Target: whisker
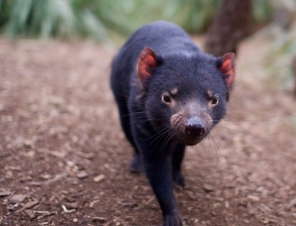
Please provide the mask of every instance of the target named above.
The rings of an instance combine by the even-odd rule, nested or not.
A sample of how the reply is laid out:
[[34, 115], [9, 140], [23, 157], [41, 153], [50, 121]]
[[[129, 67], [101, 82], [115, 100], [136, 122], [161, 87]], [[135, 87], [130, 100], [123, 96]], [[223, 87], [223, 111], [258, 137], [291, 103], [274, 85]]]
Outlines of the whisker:
[[216, 152], [216, 157], [218, 161], [220, 158], [222, 158], [221, 151], [219, 146], [214, 136], [212, 135], [214, 134], [209, 134], [209, 137], [213, 144]]
[[171, 138], [175, 136], [175, 132], [171, 129], [168, 131], [168, 135], [167, 137], [164, 141], [161, 148], [161, 152], [162, 156], [160, 157], [163, 157], [164, 153], [166, 148], [169, 143], [169, 142], [171, 139]]
[[171, 128], [167, 126], [166, 125], [163, 129], [152, 136], [145, 140], [143, 141], [147, 141], [149, 139], [153, 139], [151, 138], [155, 137], [151, 142], [149, 145], [150, 147], [153, 143], [153, 142], [159, 138], [165, 134], [163, 133], [165, 133]]
[[208, 149], [205, 148], [205, 142], [204, 144], [205, 140], [210, 139], [207, 137], [201, 141], [200, 144], [203, 149], [207, 154], [209, 157], [209, 153]]
[[126, 95], [122, 93], [115, 92], [113, 93], [119, 96], [126, 97], [124, 98], [129, 98], [129, 95]]

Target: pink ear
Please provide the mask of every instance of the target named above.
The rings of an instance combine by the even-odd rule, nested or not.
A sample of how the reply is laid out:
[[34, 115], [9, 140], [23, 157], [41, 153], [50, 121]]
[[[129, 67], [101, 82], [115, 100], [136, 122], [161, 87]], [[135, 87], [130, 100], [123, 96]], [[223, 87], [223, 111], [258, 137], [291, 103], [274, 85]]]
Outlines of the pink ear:
[[145, 47], [142, 51], [138, 59], [137, 68], [137, 77], [142, 81], [146, 80], [151, 74], [150, 71], [151, 68], [157, 66], [157, 58], [156, 54], [151, 48], [147, 47]]
[[226, 83], [228, 88], [231, 88], [233, 84], [235, 76], [235, 63], [234, 59], [235, 57], [234, 53], [227, 53], [222, 56], [222, 63], [220, 67], [221, 72], [224, 74]]

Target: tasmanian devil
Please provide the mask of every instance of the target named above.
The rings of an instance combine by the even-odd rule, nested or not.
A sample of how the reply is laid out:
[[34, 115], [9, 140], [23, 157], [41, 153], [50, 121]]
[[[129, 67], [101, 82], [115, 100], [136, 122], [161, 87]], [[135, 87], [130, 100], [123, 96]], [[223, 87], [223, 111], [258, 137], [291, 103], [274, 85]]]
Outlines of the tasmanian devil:
[[163, 21], [159, 21], [144, 26], [136, 31], [121, 48], [112, 63], [111, 80], [111, 87], [117, 103], [122, 127], [127, 138], [135, 150], [133, 159], [129, 167], [130, 172], [139, 172], [143, 169], [157, 198], [163, 214], [163, 226], [176, 226], [183, 225], [174, 197], [172, 189], [173, 183], [184, 188], [185, 181], [181, 171], [181, 163], [183, 159], [186, 145], [195, 145], [204, 139], [215, 125], [226, 115], [226, 104], [235, 76], [234, 53], [229, 53], [217, 58], [201, 51], [181, 28], [174, 24]]

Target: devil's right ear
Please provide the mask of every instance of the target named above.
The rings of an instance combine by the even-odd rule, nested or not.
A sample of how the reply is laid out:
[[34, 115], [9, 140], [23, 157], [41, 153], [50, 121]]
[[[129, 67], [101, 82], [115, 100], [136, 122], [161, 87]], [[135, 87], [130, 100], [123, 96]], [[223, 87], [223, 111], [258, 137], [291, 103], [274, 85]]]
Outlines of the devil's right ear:
[[229, 89], [231, 88], [234, 82], [235, 76], [235, 57], [234, 53], [225, 53], [221, 58], [221, 64], [219, 68], [222, 73], [224, 74], [224, 79], [225, 77], [226, 84]]
[[158, 66], [160, 62], [159, 59], [156, 54], [151, 48], [147, 47], [145, 47], [142, 51], [138, 59], [136, 70], [137, 75], [138, 79], [142, 82], [144, 81], [151, 76], [151, 69]]

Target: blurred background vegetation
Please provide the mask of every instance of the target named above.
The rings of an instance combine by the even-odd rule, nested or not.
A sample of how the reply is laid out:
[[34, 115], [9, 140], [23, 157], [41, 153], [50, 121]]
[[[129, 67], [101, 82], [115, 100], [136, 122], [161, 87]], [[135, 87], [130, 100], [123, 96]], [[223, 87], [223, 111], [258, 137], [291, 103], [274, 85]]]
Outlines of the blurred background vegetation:
[[[172, 21], [178, 24], [191, 34], [197, 34], [204, 33], [208, 28], [215, 12], [221, 3], [221, 0], [165, 0], [161, 1], [157, 0], [100, 0], [0, 0], [0, 32], [4, 35], [10, 38], [20, 37], [39, 38], [47, 39], [52, 37], [65, 39], [82, 38], [90, 38], [102, 42], [109, 42], [119, 36], [126, 37], [136, 29], [144, 24], [161, 19]], [[296, 7], [296, 0], [252, 0], [252, 33], [262, 28], [258, 36], [268, 39], [273, 43], [272, 48], [268, 50], [266, 65], [282, 87], [288, 88], [293, 78], [292, 73], [291, 61], [296, 51], [296, 25], [295, 21]]]
[[[125, 35], [129, 35], [136, 29], [142, 25], [156, 20], [163, 19], [175, 22], [191, 33], [200, 33], [205, 31], [209, 25], [215, 11], [221, 2], [221, 0], [162, 0], [164, 1], [152, 0], [148, 1], [142, 0], [46, 0], [0, 0], [0, 26], [1, 32], [10, 37], [22, 36], [47, 38], [52, 37], [66, 38], [79, 37], [89, 37], [100, 41], [106, 40], [109, 34], [115, 32]], [[269, 0], [254, 0], [253, 5], [253, 20], [254, 24], [265, 22], [269, 19], [272, 14], [274, 7]]]

